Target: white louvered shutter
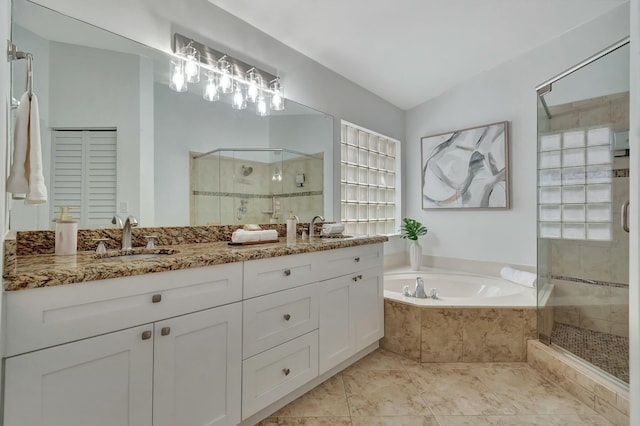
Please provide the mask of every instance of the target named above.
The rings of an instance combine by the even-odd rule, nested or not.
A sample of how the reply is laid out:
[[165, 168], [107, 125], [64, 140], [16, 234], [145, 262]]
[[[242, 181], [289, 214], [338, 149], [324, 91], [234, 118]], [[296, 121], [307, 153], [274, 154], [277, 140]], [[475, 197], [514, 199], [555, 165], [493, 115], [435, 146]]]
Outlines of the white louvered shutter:
[[112, 218], [116, 213], [117, 189], [117, 134], [115, 130], [54, 130], [52, 139], [54, 164], [52, 170], [51, 219], [57, 216], [61, 206], [71, 206], [72, 217], [79, 221], [79, 228], [92, 228], [109, 225]]

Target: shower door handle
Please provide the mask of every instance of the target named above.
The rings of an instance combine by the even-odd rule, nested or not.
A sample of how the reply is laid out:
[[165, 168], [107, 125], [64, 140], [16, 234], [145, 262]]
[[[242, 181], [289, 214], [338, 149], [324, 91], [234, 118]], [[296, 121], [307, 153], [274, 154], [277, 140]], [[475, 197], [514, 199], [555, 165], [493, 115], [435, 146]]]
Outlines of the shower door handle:
[[621, 226], [624, 231], [628, 233], [629, 231], [629, 227], [628, 216], [629, 206], [630, 202], [628, 201], [622, 205], [621, 214]]

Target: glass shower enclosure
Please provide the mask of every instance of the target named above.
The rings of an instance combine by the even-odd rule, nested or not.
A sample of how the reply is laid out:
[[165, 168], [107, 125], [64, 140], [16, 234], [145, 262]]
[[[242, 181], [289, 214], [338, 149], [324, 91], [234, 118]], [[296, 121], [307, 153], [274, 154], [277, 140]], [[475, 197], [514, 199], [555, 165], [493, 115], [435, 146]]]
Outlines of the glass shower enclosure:
[[190, 168], [190, 225], [211, 225], [284, 223], [291, 211], [303, 221], [309, 221], [314, 216], [324, 211], [323, 186], [323, 161], [322, 154], [310, 155], [286, 149], [259, 148], [253, 149], [230, 149], [223, 148], [204, 153], [192, 153]]
[[557, 347], [620, 382], [629, 384], [629, 342], [628, 337], [629, 251], [628, 222], [629, 178], [629, 43], [624, 40], [538, 88], [538, 329], [540, 340]]

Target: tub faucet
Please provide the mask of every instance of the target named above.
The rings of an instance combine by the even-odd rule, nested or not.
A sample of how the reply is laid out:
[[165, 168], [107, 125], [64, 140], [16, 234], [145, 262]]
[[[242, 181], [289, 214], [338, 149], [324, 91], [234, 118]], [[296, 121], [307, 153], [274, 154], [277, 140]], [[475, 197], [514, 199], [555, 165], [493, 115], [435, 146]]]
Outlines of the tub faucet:
[[413, 297], [420, 298], [427, 298], [427, 294], [425, 292], [424, 285], [424, 281], [422, 277], [417, 277], [416, 280], [415, 290], [413, 296]]
[[311, 221], [309, 228], [309, 239], [312, 239], [314, 235], [314, 225], [316, 220], [321, 220], [319, 221], [324, 222], [325, 220], [323, 216], [317, 215]]
[[138, 223], [137, 219], [133, 216], [129, 216], [124, 223], [122, 237], [122, 250], [128, 250], [132, 249], [132, 232], [131, 227], [137, 227]]

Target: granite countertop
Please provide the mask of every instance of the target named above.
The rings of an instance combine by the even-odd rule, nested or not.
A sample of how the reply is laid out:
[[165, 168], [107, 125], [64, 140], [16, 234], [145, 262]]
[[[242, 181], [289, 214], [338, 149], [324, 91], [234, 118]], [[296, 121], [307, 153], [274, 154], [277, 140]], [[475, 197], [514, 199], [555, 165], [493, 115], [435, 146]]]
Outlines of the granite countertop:
[[[285, 238], [280, 238], [279, 242], [244, 246], [230, 246], [227, 241], [160, 246], [154, 249], [133, 249], [127, 254], [156, 253], [165, 255], [150, 258], [133, 260], [118, 260], [100, 255], [92, 251], [86, 251], [70, 256], [57, 256], [49, 254], [17, 255], [9, 265], [5, 258], [4, 283], [4, 291], [11, 291], [85, 282], [206, 266], [259, 259], [385, 242], [389, 239], [385, 236], [355, 237], [335, 239], [327, 238], [316, 238], [312, 241], [299, 239], [294, 243], [287, 243]], [[123, 254], [122, 250], [110, 250], [106, 256]]]

